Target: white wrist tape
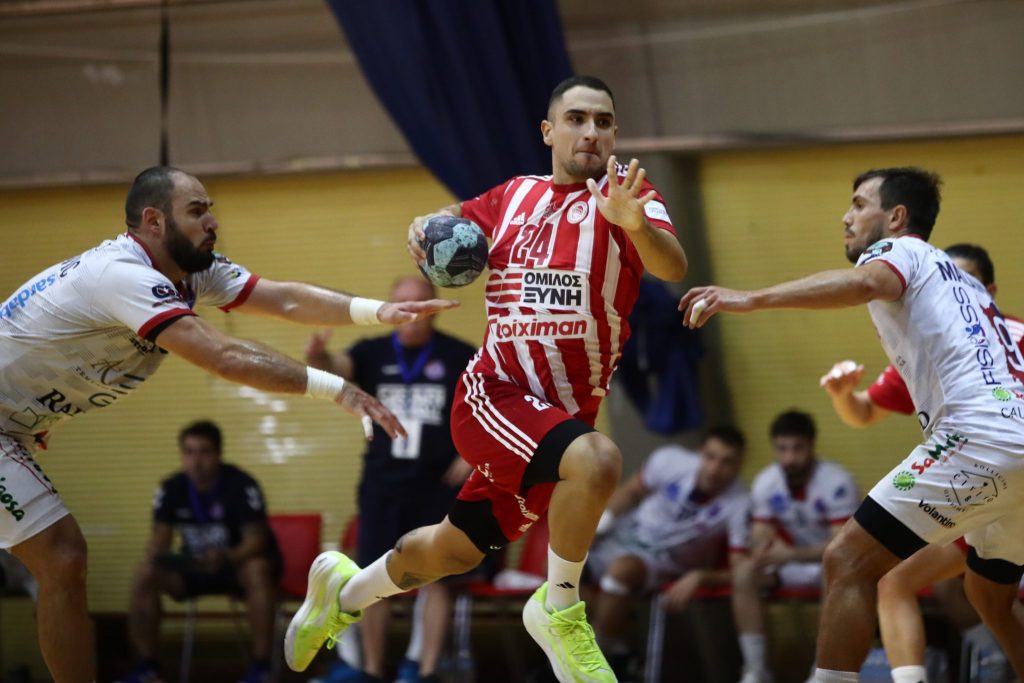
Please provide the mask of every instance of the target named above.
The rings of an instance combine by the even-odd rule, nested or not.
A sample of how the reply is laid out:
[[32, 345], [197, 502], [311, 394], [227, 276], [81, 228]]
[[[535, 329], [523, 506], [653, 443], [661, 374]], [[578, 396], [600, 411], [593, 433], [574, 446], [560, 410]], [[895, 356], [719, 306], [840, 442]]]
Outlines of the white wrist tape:
[[346, 381], [341, 377], [337, 375], [311, 367], [307, 366], [307, 385], [305, 395], [309, 397], [326, 399], [333, 401], [342, 391]]
[[362, 325], [370, 325], [379, 324], [379, 320], [377, 316], [379, 309], [383, 306], [385, 302], [378, 300], [357, 297], [353, 297], [350, 302], [349, 313], [351, 319], [355, 324]]

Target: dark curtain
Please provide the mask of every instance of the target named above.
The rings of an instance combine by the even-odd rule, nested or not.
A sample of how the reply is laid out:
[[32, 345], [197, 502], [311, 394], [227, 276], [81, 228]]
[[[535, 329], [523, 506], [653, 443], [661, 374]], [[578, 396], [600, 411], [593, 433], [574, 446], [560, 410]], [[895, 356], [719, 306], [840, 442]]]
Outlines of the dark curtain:
[[550, 174], [550, 152], [540, 139], [539, 124], [545, 115], [548, 97], [555, 84], [572, 74], [555, 0], [326, 0], [349, 41], [366, 78], [420, 159], [459, 199], [468, 199], [516, 174]]

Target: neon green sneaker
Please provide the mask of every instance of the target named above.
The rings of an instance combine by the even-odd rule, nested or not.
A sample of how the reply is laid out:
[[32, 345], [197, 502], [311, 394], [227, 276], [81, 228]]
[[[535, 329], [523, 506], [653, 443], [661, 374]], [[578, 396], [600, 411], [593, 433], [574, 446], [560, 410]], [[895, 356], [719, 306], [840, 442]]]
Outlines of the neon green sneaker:
[[338, 602], [339, 592], [346, 582], [361, 569], [351, 560], [339, 552], [330, 551], [319, 554], [309, 570], [306, 600], [291, 620], [285, 636], [284, 649], [286, 662], [293, 671], [304, 671], [309, 665], [326, 641], [330, 648], [348, 627], [362, 618], [362, 611], [351, 613], [342, 612]]
[[581, 601], [563, 611], [549, 612], [545, 605], [548, 587], [546, 582], [531, 596], [524, 608], [523, 615], [524, 625], [531, 636], [545, 652], [560, 683], [615, 683], [617, 679], [596, 642], [594, 632], [586, 618], [585, 603]]

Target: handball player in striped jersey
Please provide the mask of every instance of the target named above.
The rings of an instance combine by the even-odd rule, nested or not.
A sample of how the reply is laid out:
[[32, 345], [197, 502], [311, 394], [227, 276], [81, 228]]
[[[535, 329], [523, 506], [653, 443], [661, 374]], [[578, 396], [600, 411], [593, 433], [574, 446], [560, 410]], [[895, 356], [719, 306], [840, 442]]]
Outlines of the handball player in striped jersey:
[[[307, 599], [289, 627], [284, 647], [291, 668], [304, 670], [324, 642], [336, 638], [370, 603], [475, 567], [489, 553], [500, 550], [549, 513], [548, 580], [527, 603], [523, 618], [528, 631], [545, 651], [560, 681], [612, 681], [616, 680], [595, 641], [577, 586], [598, 521], [620, 478], [621, 456], [616, 444], [593, 428], [597, 413], [629, 332], [628, 320], [644, 270], [663, 280], [679, 281], [688, 267], [663, 200], [636, 161], [620, 166], [612, 155], [617, 131], [613, 94], [599, 78], [570, 77], [555, 88], [540, 132], [553, 153], [551, 176], [517, 176], [473, 199], [441, 209], [445, 213], [474, 220], [491, 240], [486, 298], [488, 325], [484, 342], [460, 379], [452, 414], [453, 439], [460, 454], [475, 468], [443, 522], [413, 531], [399, 540], [394, 549], [363, 570], [339, 553], [323, 553], [314, 564]], [[409, 252], [418, 263], [425, 257], [419, 246], [425, 216], [415, 219], [409, 229]]]

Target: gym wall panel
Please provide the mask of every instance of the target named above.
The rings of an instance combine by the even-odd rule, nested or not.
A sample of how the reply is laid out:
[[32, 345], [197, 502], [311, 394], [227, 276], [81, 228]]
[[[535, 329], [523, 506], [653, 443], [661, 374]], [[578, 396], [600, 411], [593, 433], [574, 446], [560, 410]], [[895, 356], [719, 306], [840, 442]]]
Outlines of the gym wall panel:
[[[82, 526], [90, 546], [89, 599], [93, 611], [125, 611], [131, 571], [140, 558], [149, 530], [151, 496], [158, 481], [178, 468], [176, 433], [187, 421], [212, 418], [225, 430], [225, 459], [250, 471], [263, 484], [271, 512], [320, 510], [325, 516], [325, 541], [338, 540], [345, 521], [355, 512], [355, 487], [359, 474], [363, 444], [359, 422], [328, 402], [268, 394], [219, 380], [172, 356], [138, 394], [58, 428], [38, 458]], [[210, 180], [207, 185], [220, 226], [218, 249], [254, 272], [274, 279], [310, 281], [366, 296], [386, 298], [395, 276], [415, 272], [405, 250], [406, 230], [411, 218], [452, 202], [450, 196], [423, 170], [393, 170], [369, 172]], [[0, 192], [0, 234], [3, 238], [0, 290], [6, 295], [44, 267], [92, 246], [122, 230], [124, 186]], [[260, 340], [298, 359], [313, 329], [255, 316], [206, 309], [199, 314], [233, 335]], [[439, 327], [478, 344], [483, 332], [482, 284], [445, 292], [465, 305], [440, 317]], [[330, 347], [347, 346], [361, 336], [387, 333], [383, 327], [336, 329]]]
[[[995, 261], [999, 308], [1008, 313], [1024, 315], [1024, 271], [1019, 262], [1024, 249], [1020, 188], [1024, 182], [1024, 136], [888, 144], [871, 144], [706, 154], [701, 163], [701, 184], [714, 284], [744, 289], [761, 287], [826, 269], [851, 267], [844, 257], [842, 217], [850, 202], [852, 178], [871, 167], [917, 165], [939, 172], [945, 180], [942, 208], [931, 241], [939, 247], [966, 241], [986, 246]], [[772, 459], [766, 431], [775, 415], [793, 406], [812, 412], [819, 424], [819, 454], [848, 465], [866, 491], [921, 439], [916, 418], [895, 415], [863, 431], [846, 427], [836, 416], [818, 381], [834, 362], [849, 358], [865, 364], [865, 387], [887, 363], [865, 307], [821, 311], [771, 311], [717, 318], [721, 333], [727, 388], [732, 395], [738, 425], [750, 436], [751, 457], [744, 472], [748, 478]]]

